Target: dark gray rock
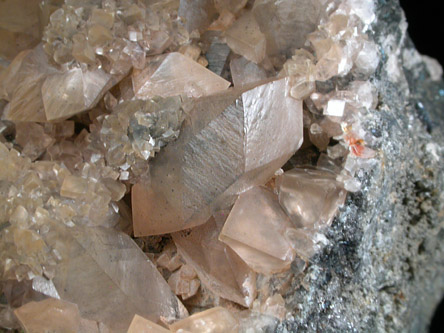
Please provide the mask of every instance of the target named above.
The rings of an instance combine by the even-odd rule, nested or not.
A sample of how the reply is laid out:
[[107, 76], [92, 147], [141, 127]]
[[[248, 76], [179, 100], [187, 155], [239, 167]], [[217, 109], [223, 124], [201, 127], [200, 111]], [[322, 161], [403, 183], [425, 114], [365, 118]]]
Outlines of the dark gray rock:
[[[397, 0], [378, 0], [377, 5], [378, 21], [374, 24], [371, 36], [380, 47], [382, 61], [376, 73], [372, 79], [378, 89], [379, 101], [378, 107], [364, 116], [363, 123], [375, 139], [374, 148], [380, 152], [377, 165], [369, 170], [360, 172], [359, 177], [365, 186], [361, 192], [349, 195], [345, 206], [326, 235], [331, 244], [314, 258], [304, 277], [305, 288], [298, 284], [294, 286], [293, 295], [287, 295], [286, 300], [294, 309], [294, 317], [281, 324], [276, 331], [281, 332], [426, 332], [436, 306], [444, 292], [444, 212], [443, 208], [444, 188], [444, 138], [443, 133], [444, 119], [444, 83], [432, 80], [429, 72], [406, 33], [405, 18]], [[393, 71], [394, 66], [399, 69], [399, 73]]]

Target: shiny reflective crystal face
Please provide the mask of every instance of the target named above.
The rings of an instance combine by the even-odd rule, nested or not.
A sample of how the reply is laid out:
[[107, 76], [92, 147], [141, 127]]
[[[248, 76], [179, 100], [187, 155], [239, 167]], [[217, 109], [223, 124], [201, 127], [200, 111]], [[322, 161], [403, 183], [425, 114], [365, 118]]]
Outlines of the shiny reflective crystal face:
[[360, 123], [363, 114], [376, 107], [377, 95], [369, 79], [379, 64], [379, 50], [365, 32], [375, 18], [372, 1], [292, 0], [160, 0], [156, 1], [116, 0], [2, 0], [0, 6], [0, 284], [1, 291], [0, 328], [30, 331], [109, 332], [224, 332], [273, 331], [279, 321], [292, 316], [292, 303], [286, 299], [290, 288], [297, 288], [308, 262], [328, 241], [324, 234], [345, 201], [346, 191], [359, 191], [360, 183], [354, 176], [362, 168], [371, 167], [378, 153], [371, 149], [372, 138]]

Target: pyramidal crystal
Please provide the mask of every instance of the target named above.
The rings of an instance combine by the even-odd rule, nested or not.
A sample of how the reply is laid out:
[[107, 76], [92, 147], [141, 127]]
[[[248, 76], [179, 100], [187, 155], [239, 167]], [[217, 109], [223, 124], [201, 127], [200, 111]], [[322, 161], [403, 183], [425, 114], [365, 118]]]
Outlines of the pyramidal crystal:
[[286, 79], [281, 79], [244, 92], [231, 91], [218, 95], [197, 100], [189, 112], [189, 116], [178, 140], [170, 144], [154, 159], [150, 169], [150, 184], [136, 184], [132, 190], [132, 200], [134, 231], [137, 236], [160, 234], [182, 230], [205, 223], [217, 207], [223, 207], [233, 202], [237, 193], [266, 181], [292, 156], [302, 143], [302, 103], [286, 95]]

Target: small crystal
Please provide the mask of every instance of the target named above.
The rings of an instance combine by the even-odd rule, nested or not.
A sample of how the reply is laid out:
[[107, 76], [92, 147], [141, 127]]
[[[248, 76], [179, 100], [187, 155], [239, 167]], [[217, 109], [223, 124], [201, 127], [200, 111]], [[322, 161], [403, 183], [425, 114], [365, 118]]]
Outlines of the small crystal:
[[226, 32], [226, 40], [228, 45], [234, 52], [255, 63], [259, 63], [265, 58], [266, 42], [264, 34], [260, 30], [259, 26], [254, 18], [253, 14], [249, 13], [244, 15], [233, 24]]
[[289, 268], [295, 254], [293, 249], [286, 240], [284, 236], [287, 229], [293, 227], [287, 216], [280, 206], [276, 195], [265, 188], [256, 187], [240, 195], [229, 215], [220, 234], [219, 239], [231, 247], [254, 271], [267, 275], [284, 271]]
[[191, 97], [198, 97], [210, 95], [225, 90], [229, 87], [230, 83], [212, 72], [196, 62], [178, 52], [174, 52], [151, 59], [145, 69], [139, 72], [135, 72], [132, 77], [134, 90], [136, 97], [142, 99], [147, 99], [156, 96], [166, 97], [171, 96], [183, 95]]
[[312, 169], [301, 169], [295, 168], [278, 177], [277, 182], [280, 203], [291, 219], [297, 226], [311, 229], [318, 228], [322, 228], [329, 225], [332, 221], [338, 209], [345, 202], [346, 193], [341, 183], [336, 180], [336, 175], [329, 171]]
[[47, 299], [39, 302], [31, 302], [24, 305], [14, 311], [22, 326], [27, 332], [46, 332], [50, 331], [57, 332], [79, 332], [80, 315], [77, 305], [68, 302], [51, 298]]
[[230, 62], [230, 69], [234, 85], [236, 87], [248, 86], [249, 84], [258, 83], [266, 79], [267, 77], [266, 71], [258, 65], [242, 57], [234, 59]]
[[170, 329], [174, 332], [182, 332], [205, 333], [209, 332], [214, 333], [236, 332], [238, 324], [238, 321], [230, 311], [221, 307], [216, 307], [205, 311], [197, 313], [187, 318], [170, 325]]
[[127, 333], [167, 333], [171, 331], [167, 329], [166, 329], [155, 323], [136, 314], [133, 319], [129, 328], [128, 329]]
[[254, 274], [238, 256], [217, 239], [221, 229], [212, 217], [208, 222], [201, 226], [194, 228], [188, 232], [180, 232], [173, 234], [174, 241], [181, 255], [188, 264], [193, 266], [203, 284], [215, 294], [219, 296], [245, 306], [249, 306], [255, 297], [255, 278]]

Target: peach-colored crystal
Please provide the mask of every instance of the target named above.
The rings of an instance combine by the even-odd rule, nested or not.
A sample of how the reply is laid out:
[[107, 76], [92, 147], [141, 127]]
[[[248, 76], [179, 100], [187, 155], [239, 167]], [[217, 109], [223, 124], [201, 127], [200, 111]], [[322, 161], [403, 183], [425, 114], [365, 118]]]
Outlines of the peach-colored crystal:
[[197, 313], [187, 318], [170, 325], [171, 331], [176, 332], [208, 333], [220, 333], [235, 332], [237, 331], [238, 321], [230, 311], [225, 308], [220, 307], [216, 307], [205, 311]]
[[223, 243], [218, 240], [218, 236], [221, 228], [212, 217], [208, 222], [201, 226], [194, 228], [188, 232], [180, 232], [173, 234], [173, 238], [180, 254], [188, 264], [193, 266], [203, 284], [216, 295], [248, 307], [255, 298], [255, 275], [244, 262]]
[[260, 63], [265, 57], [266, 46], [266, 42], [264, 34], [260, 30], [259, 26], [256, 21], [252, 13], [249, 13], [244, 15], [235, 22], [226, 32], [226, 40], [229, 47], [236, 53], [241, 55], [247, 59], [256, 63]]
[[24, 305], [14, 311], [14, 312], [23, 328], [28, 332], [32, 333], [43, 332], [78, 332], [81, 319], [77, 305], [61, 300], [50, 298], [39, 302], [31, 302]]
[[188, 57], [178, 52], [174, 52], [168, 54], [152, 58], [145, 69], [135, 72], [132, 77], [134, 91], [137, 98], [144, 99], [148, 99], [157, 96], [166, 97], [180, 95], [185, 95], [191, 97], [198, 97], [210, 95], [225, 90], [229, 87], [230, 83]]
[[336, 180], [336, 175], [330, 171], [319, 169], [303, 169], [295, 168], [278, 177], [277, 183], [279, 194], [279, 201], [282, 206], [294, 223], [300, 227], [305, 227], [310, 229], [328, 226], [332, 221], [338, 209], [345, 202], [346, 192], [343, 187], [342, 183]]
[[[215, 96], [201, 99], [187, 112], [190, 116], [177, 141], [170, 143], [153, 161], [150, 167], [151, 180], [149, 185], [138, 184], [132, 187], [132, 198], [134, 231], [137, 236], [160, 234], [182, 230], [205, 223], [210, 217], [214, 210], [234, 202], [235, 195], [253, 186], [265, 183], [294, 153], [302, 143], [302, 102], [285, 95], [286, 80], [282, 79], [256, 87], [243, 93], [231, 91]], [[272, 140], [272, 144], [264, 143], [264, 139]]]
[[254, 270], [260, 273], [267, 275], [284, 271], [288, 269], [295, 255], [294, 250], [285, 238], [285, 231], [293, 226], [287, 216], [280, 206], [276, 195], [272, 192], [265, 188], [260, 187], [256, 187], [241, 194], [234, 205], [220, 234], [219, 239], [229, 246]]
[[127, 333], [166, 333], [171, 332], [170, 330], [166, 329], [155, 323], [136, 314], [133, 319], [129, 328], [128, 329]]

